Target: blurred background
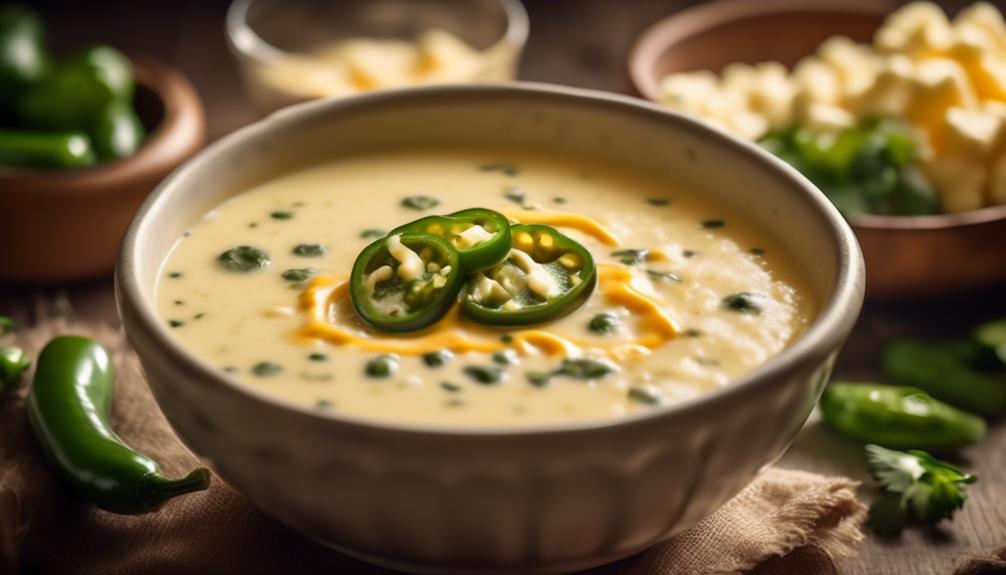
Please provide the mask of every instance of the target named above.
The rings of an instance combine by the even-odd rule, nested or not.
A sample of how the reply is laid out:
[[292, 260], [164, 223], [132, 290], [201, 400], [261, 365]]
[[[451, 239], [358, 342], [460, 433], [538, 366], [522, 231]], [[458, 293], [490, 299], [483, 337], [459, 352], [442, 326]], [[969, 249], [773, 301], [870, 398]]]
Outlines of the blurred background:
[[[49, 29], [49, 38], [54, 51], [61, 52], [92, 42], [108, 42], [128, 53], [145, 53], [174, 64], [186, 75], [197, 89], [206, 109], [209, 139], [214, 139], [258, 117], [241, 87], [238, 68], [227, 46], [224, 33], [225, 13], [230, 2], [226, 0], [192, 0], [171, 2], [95, 0], [87, 2], [68, 2], [56, 0], [37, 0], [27, 3], [40, 11]], [[702, 2], [687, 0], [524, 0], [531, 24], [531, 32], [520, 65], [518, 79], [554, 83], [619, 92], [628, 91], [625, 62], [632, 43], [647, 27], [668, 14]], [[937, 2], [952, 12], [969, 3], [955, 0]]]

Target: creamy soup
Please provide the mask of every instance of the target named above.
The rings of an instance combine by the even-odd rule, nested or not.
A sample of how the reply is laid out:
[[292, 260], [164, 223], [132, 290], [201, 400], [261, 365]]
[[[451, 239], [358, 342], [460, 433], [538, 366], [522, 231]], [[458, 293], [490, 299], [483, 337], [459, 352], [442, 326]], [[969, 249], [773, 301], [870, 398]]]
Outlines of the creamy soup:
[[[443, 425], [511, 426], [615, 418], [682, 401], [716, 390], [764, 363], [798, 337], [812, 318], [816, 307], [803, 275], [776, 241], [746, 221], [744, 215], [667, 182], [590, 157], [557, 157], [494, 149], [425, 149], [368, 154], [345, 158], [268, 181], [225, 202], [193, 224], [164, 263], [157, 291], [159, 313], [176, 338], [208, 363], [254, 390], [311, 408], [376, 420]], [[565, 316], [528, 325], [496, 326], [473, 321], [454, 301], [442, 318], [421, 330], [397, 334], [370, 326], [354, 309], [348, 283], [357, 255], [374, 241], [389, 242], [387, 231], [427, 215], [446, 214], [475, 207], [496, 210], [515, 223], [549, 225], [589, 251], [596, 265], [596, 281], [584, 303]]]

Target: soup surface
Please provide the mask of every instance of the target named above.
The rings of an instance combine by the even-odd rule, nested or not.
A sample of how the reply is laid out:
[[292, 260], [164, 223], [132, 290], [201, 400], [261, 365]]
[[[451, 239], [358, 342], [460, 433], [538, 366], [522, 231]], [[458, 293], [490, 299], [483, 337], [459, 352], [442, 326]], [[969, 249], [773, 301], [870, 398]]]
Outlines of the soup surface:
[[[794, 340], [812, 319], [816, 305], [802, 275], [777, 243], [736, 212], [661, 180], [587, 157], [557, 157], [494, 149], [424, 149], [376, 153], [345, 158], [268, 181], [229, 200], [193, 224], [164, 263], [157, 291], [161, 317], [182, 344], [247, 387], [305, 406], [375, 420], [442, 425], [511, 426], [614, 418], [693, 398], [723, 386], [759, 366]], [[359, 252], [397, 226], [430, 214], [446, 214], [473, 207], [493, 209], [521, 223], [551, 225], [589, 250], [596, 262], [598, 282], [586, 303], [564, 317], [531, 326], [489, 326], [470, 321], [454, 306], [443, 319], [416, 333], [394, 334], [368, 326], [351, 308], [346, 283]], [[251, 246], [269, 257], [245, 272], [221, 264], [221, 254], [238, 246]]]

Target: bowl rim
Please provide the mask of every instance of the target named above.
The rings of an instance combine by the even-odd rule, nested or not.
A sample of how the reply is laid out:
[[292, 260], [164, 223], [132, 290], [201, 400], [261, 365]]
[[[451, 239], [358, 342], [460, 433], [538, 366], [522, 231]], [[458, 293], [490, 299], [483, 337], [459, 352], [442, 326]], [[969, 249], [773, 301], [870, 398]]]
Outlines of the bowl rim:
[[[175, 68], [155, 58], [145, 55], [131, 55], [129, 59], [132, 65], [137, 85], [148, 89], [158, 98], [163, 108], [163, 118], [147, 136], [139, 149], [130, 156], [88, 167], [70, 170], [53, 170], [0, 167], [0, 183], [14, 183], [28, 180], [59, 184], [78, 184], [78, 186], [62, 186], [60, 193], [92, 193], [91, 183], [100, 183], [103, 188], [111, 188], [118, 182], [145, 176], [151, 169], [182, 160], [176, 150], [178, 146], [175, 141], [181, 129], [191, 122], [196, 122], [198, 139], [201, 144], [205, 136], [204, 110], [195, 90], [187, 78]], [[164, 159], [168, 150], [172, 151], [169, 161]], [[29, 192], [35, 194], [37, 190]]]
[[[291, 52], [275, 46], [262, 38], [246, 20], [251, 4], [257, 0], [233, 0], [227, 10], [225, 21], [225, 36], [231, 52], [238, 58], [247, 58], [264, 66], [273, 66], [289, 57], [305, 57], [308, 53], [298, 52]], [[520, 49], [526, 44], [529, 33], [529, 18], [525, 8], [519, 0], [495, 0], [503, 11], [506, 19], [506, 28], [497, 41], [481, 51], [486, 54], [494, 52], [501, 46], [514, 46]]]
[[[407, 432], [414, 436], [447, 437], [520, 437], [532, 435], [559, 435], [646, 424], [665, 417], [673, 417], [712, 408], [733, 397], [785, 379], [783, 375], [811, 357], [823, 362], [838, 350], [857, 319], [864, 299], [865, 269], [862, 253], [852, 230], [829, 200], [802, 174], [760, 147], [715, 129], [688, 116], [640, 99], [598, 91], [532, 82], [500, 84], [426, 86], [374, 92], [354, 97], [311, 101], [284, 108], [213, 143], [174, 172], [159, 185], [138, 210], [123, 238], [115, 273], [118, 310], [122, 319], [135, 318], [134, 330], [141, 330], [147, 342], [174, 365], [183, 366], [193, 378], [292, 414], [374, 432]], [[520, 426], [451, 426], [378, 420], [339, 412], [321, 412], [249, 387], [210, 365], [179, 343], [159, 318], [152, 299], [143, 295], [138, 263], [145, 253], [139, 239], [189, 178], [189, 174], [211, 165], [219, 155], [243, 146], [245, 140], [261, 137], [288, 124], [298, 124], [313, 117], [326, 118], [352, 114], [357, 109], [388, 105], [408, 105], [418, 101], [493, 97], [570, 102], [677, 124], [677, 128], [736, 151], [762, 163], [765, 169], [805, 192], [803, 200], [830, 226], [829, 232], [837, 261], [837, 271], [830, 299], [820, 302], [818, 313], [804, 332], [790, 345], [751, 372], [711, 392], [695, 398], [624, 417]], [[125, 321], [128, 336], [131, 322]]]
[[[770, 16], [793, 12], [816, 13], [830, 13], [839, 12], [877, 18], [879, 23], [893, 9], [897, 8], [897, 3], [886, 0], [818, 0], [810, 4], [805, 0], [765, 0], [756, 3], [749, 0], [715, 0], [673, 13], [651, 24], [634, 41], [627, 58], [628, 77], [633, 89], [646, 100], [660, 104], [659, 89], [660, 79], [653, 76], [652, 71], [656, 60], [677, 43], [709, 28], [758, 16]], [[871, 214], [856, 217], [848, 220], [854, 229], [868, 231], [931, 231], [982, 225], [1006, 220], [1006, 205], [984, 207], [966, 212], [917, 216], [875, 215]]]

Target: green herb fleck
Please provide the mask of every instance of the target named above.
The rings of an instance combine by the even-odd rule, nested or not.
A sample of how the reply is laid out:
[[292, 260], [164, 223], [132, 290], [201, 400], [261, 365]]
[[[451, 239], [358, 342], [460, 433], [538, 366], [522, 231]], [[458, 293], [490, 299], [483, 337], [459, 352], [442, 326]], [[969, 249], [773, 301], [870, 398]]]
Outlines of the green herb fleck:
[[362, 230], [359, 234], [362, 239], [375, 239], [383, 237], [387, 235], [387, 231], [383, 229], [373, 228]]
[[526, 193], [523, 189], [516, 187], [512, 186], [508, 187], [504, 190], [504, 197], [515, 203], [519, 205], [523, 205], [526, 198]]
[[659, 207], [669, 205], [671, 202], [671, 200], [666, 198], [648, 198], [647, 201], [651, 205]]
[[365, 372], [368, 376], [378, 378], [386, 378], [392, 376], [398, 368], [398, 356], [391, 354], [382, 354], [370, 359], [365, 366]]
[[276, 220], [289, 220], [294, 217], [294, 213], [289, 211], [275, 211], [270, 213], [270, 217]]
[[635, 387], [628, 390], [628, 399], [647, 405], [656, 405], [660, 403], [660, 397], [648, 389]]
[[258, 363], [253, 366], [252, 371], [253, 374], [259, 377], [268, 377], [273, 376], [281, 372], [283, 368], [279, 364], [268, 361], [264, 361]]
[[513, 337], [511, 334], [505, 333], [500, 335], [500, 341], [505, 344], [509, 344], [513, 342]]
[[454, 356], [454, 354], [448, 350], [437, 350], [439, 351], [430, 352], [422, 356], [422, 359], [425, 365], [432, 368], [441, 367], [450, 361]]
[[16, 329], [16, 322], [12, 318], [4, 316], [0, 316], [0, 335], [4, 335], [8, 334], [12, 332]]
[[658, 280], [669, 281], [679, 283], [682, 281], [679, 276], [669, 271], [647, 269], [646, 272], [651, 279]]
[[529, 383], [533, 386], [541, 388], [547, 386], [549, 383], [553, 374], [549, 372], [528, 372], [526, 375]]
[[723, 299], [723, 304], [726, 309], [737, 312], [753, 315], [760, 315], [764, 309], [758, 301], [765, 298], [759, 294], [745, 292], [729, 295]]
[[258, 223], [256, 222], [251, 222], [246, 226], [249, 228], [253, 229], [258, 227]]
[[612, 256], [618, 258], [620, 262], [626, 265], [634, 265], [639, 264], [646, 260], [649, 251], [645, 249], [624, 249], [622, 250], [618, 250], [611, 253]]
[[323, 245], [319, 244], [299, 244], [293, 248], [291, 253], [294, 255], [304, 257], [317, 257], [322, 256], [327, 252], [327, 248]]
[[222, 267], [231, 271], [238, 272], [249, 272], [266, 267], [271, 263], [267, 254], [261, 250], [247, 245], [243, 245], [228, 250], [224, 252], [218, 257], [218, 261]]
[[620, 322], [618, 316], [614, 312], [606, 311], [596, 315], [587, 323], [587, 329], [595, 334], [606, 335], [613, 333], [618, 329]]
[[185, 303], [183, 300], [177, 299], [179, 300], [174, 300], [174, 305], [179, 306], [185, 305]]
[[701, 330], [693, 328], [688, 328], [683, 332], [683, 336], [691, 338], [703, 336], [703, 332]]
[[168, 277], [172, 279], [180, 279], [184, 277], [184, 274], [181, 272], [170, 272], [167, 277]]
[[571, 377], [577, 379], [595, 379], [602, 378], [616, 371], [615, 367], [609, 363], [585, 358], [579, 359], [564, 359], [554, 374]]
[[421, 195], [416, 195], [414, 196], [407, 196], [400, 202], [403, 207], [419, 211], [431, 209], [439, 205], [440, 201], [437, 199], [429, 196]]
[[517, 363], [516, 353], [511, 350], [504, 350], [494, 353], [492, 356], [492, 360], [496, 363], [502, 365], [511, 365]]
[[328, 360], [328, 356], [326, 354], [315, 352], [308, 355], [307, 358], [308, 360], [318, 362], [323, 362]]
[[195, 314], [192, 319], [195, 320], [199, 320], [206, 316], [206, 314], [205, 312], [202, 312]]
[[238, 368], [234, 366], [225, 366], [221, 369], [226, 373], [236, 373], [238, 370]]
[[503, 368], [494, 366], [478, 366], [470, 365], [464, 367], [463, 372], [477, 382], [484, 385], [490, 385], [498, 383], [502, 378], [503, 372]]
[[562, 197], [553, 197], [553, 202], [557, 204], [564, 204], [567, 202], [566, 198]]
[[519, 169], [514, 165], [510, 163], [500, 162], [495, 163], [490, 163], [479, 166], [479, 170], [485, 172], [499, 172], [509, 177], [516, 177], [519, 173]]
[[309, 279], [318, 273], [317, 269], [309, 267], [305, 268], [293, 268], [285, 271], [280, 275], [283, 279], [294, 282], [303, 282]]
[[766, 252], [766, 250], [762, 248], [756, 247], [752, 247], [749, 251], [751, 254], [756, 255], [764, 255]]
[[332, 381], [335, 377], [329, 373], [314, 374], [306, 372], [301, 372], [299, 375], [302, 380], [312, 382], [325, 382]]
[[440, 387], [445, 391], [451, 393], [455, 393], [460, 392], [463, 388], [459, 385], [448, 381], [444, 381], [440, 383]]
[[697, 255], [697, 252], [694, 251], [689, 249], [685, 249], [687, 250], [683, 250], [682, 255], [686, 258], [691, 258]]
[[318, 399], [315, 404], [315, 408], [321, 410], [329, 410], [334, 408], [334, 403], [329, 400], [325, 399]]
[[186, 323], [182, 320], [172, 319], [168, 322], [170, 327], [175, 328], [181, 327], [182, 326]]
[[725, 221], [721, 219], [710, 219], [702, 222], [701, 224], [703, 229], [711, 229], [720, 228], [725, 226]]

